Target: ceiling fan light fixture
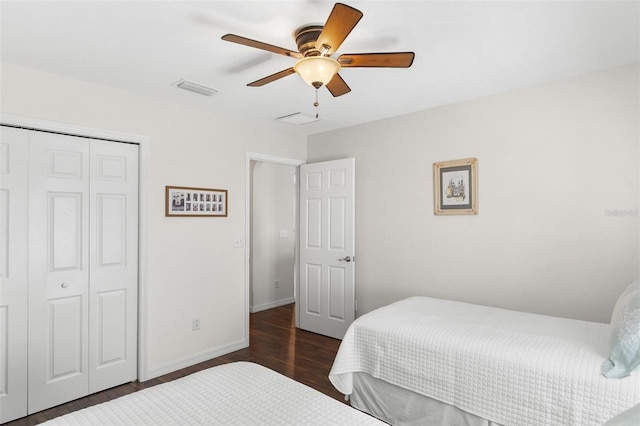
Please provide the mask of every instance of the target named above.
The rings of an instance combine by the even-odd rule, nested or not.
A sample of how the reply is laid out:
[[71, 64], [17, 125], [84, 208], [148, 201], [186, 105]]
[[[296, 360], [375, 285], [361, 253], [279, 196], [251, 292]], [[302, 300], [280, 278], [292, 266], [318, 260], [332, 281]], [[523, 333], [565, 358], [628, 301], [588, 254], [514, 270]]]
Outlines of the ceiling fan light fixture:
[[301, 59], [294, 65], [294, 69], [303, 79], [306, 83], [316, 88], [316, 89], [324, 85], [328, 84], [339, 71], [341, 67], [337, 61], [329, 57], [323, 56], [312, 56]]
[[341, 96], [352, 91], [347, 84], [338, 73], [342, 67], [395, 68], [406, 68], [410, 67], [416, 54], [412, 52], [364, 53], [346, 54], [338, 56], [337, 60], [330, 57], [337, 52], [344, 41], [363, 16], [362, 12], [342, 3], [335, 3], [324, 25], [312, 24], [306, 24], [295, 30], [293, 35], [298, 47], [298, 52], [233, 34], [222, 35], [223, 40], [236, 43], [289, 57], [299, 59], [295, 65], [250, 83], [246, 86], [259, 87], [295, 73], [299, 74], [305, 82], [316, 89], [316, 101], [313, 106], [318, 106], [317, 94], [319, 87], [326, 86], [331, 95], [335, 97]]

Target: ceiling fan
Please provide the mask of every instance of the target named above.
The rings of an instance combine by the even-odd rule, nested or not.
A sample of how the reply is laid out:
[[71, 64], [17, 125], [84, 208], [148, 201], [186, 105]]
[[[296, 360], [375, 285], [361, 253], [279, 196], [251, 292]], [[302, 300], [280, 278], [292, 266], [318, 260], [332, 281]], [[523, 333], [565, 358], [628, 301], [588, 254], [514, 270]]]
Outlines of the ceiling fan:
[[339, 48], [349, 34], [364, 15], [361, 11], [341, 3], [336, 3], [324, 25], [308, 24], [300, 27], [293, 33], [298, 47], [298, 52], [233, 34], [227, 34], [222, 37], [223, 40], [240, 44], [278, 54], [299, 59], [294, 66], [247, 84], [252, 87], [259, 87], [295, 73], [300, 74], [304, 81], [317, 89], [325, 85], [334, 97], [343, 95], [351, 91], [347, 84], [338, 73], [342, 67], [380, 67], [407, 68], [411, 66], [415, 56], [414, 52], [368, 53], [342, 54], [336, 59], [331, 57]]

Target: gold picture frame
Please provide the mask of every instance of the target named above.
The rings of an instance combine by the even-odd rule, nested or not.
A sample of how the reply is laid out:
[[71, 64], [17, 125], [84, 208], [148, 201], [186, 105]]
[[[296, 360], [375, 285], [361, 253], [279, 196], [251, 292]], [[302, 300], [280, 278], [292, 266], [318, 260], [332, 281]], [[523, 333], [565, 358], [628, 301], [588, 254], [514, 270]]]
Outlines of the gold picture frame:
[[228, 198], [227, 190], [204, 188], [173, 186], [165, 186], [165, 217], [227, 217], [228, 211]]
[[464, 159], [454, 160], [434, 163], [433, 167], [434, 177], [434, 215], [474, 215], [478, 214], [478, 193], [477, 162], [477, 158], [468, 158]]

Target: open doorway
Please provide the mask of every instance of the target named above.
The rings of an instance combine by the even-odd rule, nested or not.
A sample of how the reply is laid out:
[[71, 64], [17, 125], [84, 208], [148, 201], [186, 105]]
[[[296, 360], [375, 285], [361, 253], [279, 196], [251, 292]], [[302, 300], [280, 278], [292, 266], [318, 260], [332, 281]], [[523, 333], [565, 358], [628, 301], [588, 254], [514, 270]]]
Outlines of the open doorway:
[[[293, 242], [293, 270], [295, 309], [295, 325], [305, 330], [338, 338], [342, 337], [355, 317], [355, 269], [354, 265], [355, 223], [354, 207], [355, 201], [355, 160], [350, 158], [307, 164], [303, 161], [248, 152], [246, 159], [246, 207], [245, 234], [247, 241], [245, 248], [245, 344], [249, 345], [251, 306], [257, 312], [262, 304], [264, 308], [281, 306], [288, 301], [280, 295], [269, 305], [253, 297], [256, 275], [252, 267], [252, 256], [257, 255], [253, 242], [253, 222], [259, 213], [252, 214], [252, 205], [257, 188], [255, 184], [260, 178], [253, 175], [259, 162], [289, 166], [297, 180], [293, 184], [293, 203], [283, 202], [292, 206], [295, 226]], [[268, 232], [282, 238], [288, 235], [280, 226], [271, 224]], [[331, 236], [333, 243], [323, 245], [324, 250], [315, 250], [321, 239], [321, 235]], [[273, 294], [278, 278], [273, 275], [265, 279]], [[278, 198], [267, 190], [261, 190], [266, 198]], [[322, 257], [313, 261], [309, 254], [322, 252]], [[308, 198], [312, 192], [316, 193], [312, 199]], [[235, 239], [242, 242], [242, 236]], [[321, 206], [331, 206], [327, 210]], [[322, 270], [331, 272], [322, 274]]]
[[[252, 289], [250, 283], [252, 281], [251, 254], [252, 241], [251, 228], [252, 216], [251, 211], [253, 187], [252, 182], [252, 162], [258, 162], [270, 163], [292, 167], [296, 172], [296, 177], [299, 172], [299, 166], [304, 165], [306, 161], [251, 152], [247, 152], [246, 157], [245, 170], [246, 174], [245, 209], [245, 230], [244, 237], [246, 238], [245, 253], [245, 306], [244, 341], [247, 346], [249, 346], [250, 334], [250, 308], [252, 303], [251, 298]], [[294, 276], [294, 297], [297, 297], [298, 287], [298, 268], [299, 250], [296, 246], [295, 255]], [[296, 215], [296, 228], [298, 228], [298, 205], [296, 200], [294, 206], [294, 211]], [[299, 322], [299, 314], [296, 303], [295, 315], [296, 327]], [[295, 235], [293, 240], [297, 242], [298, 235]], [[296, 183], [295, 189], [297, 195], [298, 184]], [[242, 240], [242, 236], [237, 237]]]
[[297, 207], [296, 202], [297, 186], [296, 182], [297, 166], [264, 161], [250, 160], [250, 177], [251, 187], [250, 191], [249, 234], [249, 312], [254, 313], [289, 304], [295, 303], [295, 276], [297, 233]]

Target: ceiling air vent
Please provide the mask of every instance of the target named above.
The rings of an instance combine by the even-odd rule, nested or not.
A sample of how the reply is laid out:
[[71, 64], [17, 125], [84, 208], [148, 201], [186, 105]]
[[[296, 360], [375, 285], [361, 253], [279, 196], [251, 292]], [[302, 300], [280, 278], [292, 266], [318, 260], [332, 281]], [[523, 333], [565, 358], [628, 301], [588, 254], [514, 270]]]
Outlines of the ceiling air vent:
[[175, 87], [176, 86], [182, 89], [186, 90], [206, 96], [210, 96], [215, 94], [219, 92], [217, 89], [187, 80], [182, 79], [175, 83]]
[[285, 122], [286, 123], [299, 125], [311, 123], [320, 120], [315, 117], [306, 116], [300, 112], [295, 113], [276, 118], [277, 121]]

